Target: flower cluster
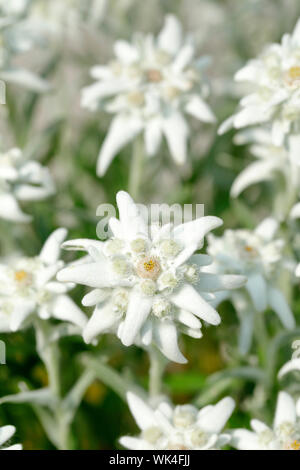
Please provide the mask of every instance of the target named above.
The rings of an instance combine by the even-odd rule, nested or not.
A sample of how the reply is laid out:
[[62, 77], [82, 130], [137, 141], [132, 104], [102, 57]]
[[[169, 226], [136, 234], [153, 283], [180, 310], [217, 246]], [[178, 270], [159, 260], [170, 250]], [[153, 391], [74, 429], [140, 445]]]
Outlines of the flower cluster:
[[163, 401], [154, 409], [137, 396], [130, 392], [127, 395], [129, 407], [136, 422], [141, 431], [140, 435], [136, 437], [125, 436], [120, 439], [120, 443], [126, 448], [134, 450], [215, 450], [220, 449], [226, 445], [231, 439], [231, 435], [222, 432], [235, 407], [233, 399], [229, 397], [224, 398], [220, 402], [213, 406], [210, 405], [203, 408], [199, 411], [195, 406], [189, 405], [171, 406], [167, 401]]
[[0, 154], [0, 217], [9, 220], [17, 222], [27, 222], [31, 220], [30, 216], [23, 213], [19, 205], [19, 201], [27, 201], [42, 200], [52, 195], [55, 191], [54, 183], [48, 170], [39, 163], [31, 160], [26, 160], [24, 155], [20, 149], [15, 148], [4, 153]]
[[254, 419], [251, 422], [252, 431], [241, 429], [234, 430], [232, 434], [232, 445], [238, 449], [243, 450], [300, 450], [300, 401], [298, 400], [296, 404], [291, 396], [285, 392], [280, 392], [278, 398], [273, 428], [271, 428], [261, 421]]
[[187, 138], [190, 130], [184, 116], [185, 112], [202, 121], [211, 123], [215, 121], [213, 113], [204, 100], [209, 92], [203, 76], [203, 69], [207, 62], [206, 58], [194, 60], [195, 48], [190, 38], [184, 41], [180, 23], [174, 16], [168, 15], [165, 20], [165, 24], [157, 39], [152, 35], [144, 36], [140, 34], [136, 35], [131, 43], [122, 40], [116, 42], [114, 47], [115, 59], [106, 66], [95, 66], [90, 72], [96, 83], [84, 89], [82, 95], [82, 105], [92, 111], [102, 109], [115, 115], [99, 156], [97, 173], [102, 176], [119, 150], [139, 134], [144, 131], [146, 151], [150, 156], [157, 153], [163, 135], [166, 137], [171, 154], [177, 164], [185, 163], [187, 152]]
[[272, 44], [266, 47], [259, 57], [248, 62], [245, 67], [238, 71], [235, 76], [236, 81], [248, 82], [252, 86], [251, 93], [242, 98], [240, 102], [241, 110], [224, 122], [218, 132], [223, 133], [231, 127], [240, 128], [257, 124], [270, 125], [273, 145], [282, 146], [287, 135], [299, 133], [300, 117], [300, 69], [299, 65], [300, 43], [300, 22], [298, 22], [292, 35], [285, 34], [280, 44]]
[[86, 319], [84, 314], [66, 293], [73, 287], [71, 284], [60, 283], [55, 280], [56, 273], [61, 269], [64, 263], [59, 259], [60, 251], [60, 246], [67, 234], [66, 229], [58, 229], [50, 235], [38, 256], [31, 258], [16, 257], [6, 264], [0, 264], [0, 277], [1, 281], [0, 294], [0, 331], [5, 332], [16, 331], [27, 325], [34, 319], [34, 314], [43, 319], [49, 319], [50, 317], [73, 323], [81, 328], [85, 327]]
[[213, 229], [221, 225], [222, 221], [215, 217], [205, 217], [174, 227], [168, 225], [148, 227], [131, 197], [126, 192], [119, 192], [117, 197], [120, 219], [110, 218], [110, 227], [114, 236], [106, 242], [87, 240], [74, 240], [64, 243], [63, 248], [84, 250], [89, 253], [91, 260], [87, 263], [67, 267], [58, 273], [58, 280], [79, 283], [95, 289], [84, 297], [83, 304], [87, 306], [95, 306], [95, 310], [84, 331], [84, 337], [87, 342], [92, 341], [98, 334], [112, 330], [116, 331], [123, 344], [128, 346], [139, 340], [146, 346], [154, 342], [168, 359], [178, 362], [187, 362], [177, 346], [177, 329], [197, 339], [202, 336], [200, 319], [213, 325], [220, 323], [219, 315], [210, 303], [214, 296], [215, 291], [240, 287], [245, 281], [244, 276], [218, 275], [202, 273], [202, 267], [210, 263], [210, 258], [202, 254], [193, 254], [202, 247], [205, 235]]

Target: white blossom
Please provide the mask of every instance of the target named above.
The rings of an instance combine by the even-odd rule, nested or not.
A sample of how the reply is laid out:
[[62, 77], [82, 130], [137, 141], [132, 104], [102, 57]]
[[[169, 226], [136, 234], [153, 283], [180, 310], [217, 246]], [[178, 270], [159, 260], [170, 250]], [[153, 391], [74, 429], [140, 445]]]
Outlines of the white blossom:
[[138, 207], [127, 193], [120, 191], [117, 196], [120, 219], [110, 218], [110, 227], [114, 236], [106, 242], [91, 240], [72, 240], [63, 244], [65, 249], [86, 250], [92, 260], [68, 267], [59, 272], [57, 277], [60, 281], [75, 282], [95, 289], [84, 297], [82, 303], [86, 306], [95, 306], [95, 310], [84, 331], [84, 340], [91, 343], [98, 334], [117, 330], [117, 335], [125, 346], [129, 346], [138, 341], [147, 346], [154, 342], [165, 356], [171, 360], [182, 363], [187, 362], [177, 345], [177, 332], [181, 331], [195, 338], [201, 337], [201, 319], [213, 325], [221, 323], [219, 315], [209, 302], [215, 297], [212, 293], [218, 290], [230, 289], [241, 286], [245, 280], [243, 276], [217, 276], [201, 272], [203, 267], [211, 262], [205, 254], [193, 254], [202, 247], [205, 235], [211, 230], [221, 225], [222, 221], [216, 217], [205, 217], [170, 228], [170, 224], [161, 226], [151, 226], [150, 230], [139, 212]]
[[222, 432], [235, 407], [233, 399], [229, 397], [223, 399], [215, 405], [210, 405], [203, 408], [199, 411], [195, 406], [189, 405], [172, 406], [167, 401], [163, 401], [154, 409], [138, 397], [129, 391], [127, 397], [130, 410], [140, 430], [139, 436], [135, 437], [125, 436], [120, 439], [120, 443], [125, 447], [131, 450], [206, 450], [219, 449], [225, 446], [230, 440], [230, 435]]
[[292, 35], [285, 34], [280, 44], [275, 43], [268, 45], [258, 57], [249, 61], [235, 76], [235, 81], [248, 82], [251, 90], [249, 94], [243, 97], [240, 102], [240, 110], [221, 125], [219, 132], [223, 133], [231, 127], [239, 129], [249, 125], [266, 124], [270, 126], [273, 144], [279, 146], [283, 144], [286, 136], [293, 133], [299, 133], [300, 117], [300, 69], [299, 65], [300, 49], [300, 21], [298, 21]]
[[21, 150], [14, 148], [4, 153], [0, 154], [0, 217], [9, 220], [17, 222], [27, 222], [31, 220], [30, 216], [22, 212], [18, 202], [25, 201], [29, 201], [42, 200], [48, 197], [54, 193], [55, 189], [54, 183], [48, 170], [39, 163], [31, 160], [26, 160]]
[[29, 51], [37, 44], [44, 42], [41, 28], [36, 28], [34, 24], [30, 23], [28, 17], [29, 11], [33, 0], [0, 0], [0, 79], [8, 83], [14, 83], [30, 89], [36, 92], [46, 92], [49, 88], [47, 81], [43, 79], [36, 74], [26, 69], [14, 66], [11, 61], [15, 55]]
[[214, 260], [213, 265], [204, 269], [210, 272], [221, 273], [234, 272], [247, 277], [247, 282], [243, 288], [233, 292], [217, 293], [216, 305], [222, 301], [229, 298], [234, 304], [241, 321], [241, 328], [240, 347], [245, 352], [250, 348], [253, 328], [254, 311], [263, 312], [268, 308], [273, 309], [286, 329], [294, 328], [295, 322], [292, 312], [284, 295], [278, 286], [278, 278], [284, 269], [290, 268], [283, 252], [285, 244], [283, 239], [276, 237], [278, 223], [273, 219], [269, 218], [260, 223], [254, 231], [248, 230], [226, 230], [222, 237], [208, 236], [208, 246], [207, 250]]
[[300, 399], [295, 403], [292, 397], [287, 392], [280, 392], [278, 398], [273, 426], [270, 427], [261, 421], [256, 419], [251, 420], [251, 425], [252, 431], [244, 429], [237, 429], [233, 431], [231, 445], [240, 450], [300, 450]]
[[288, 140], [288, 149], [283, 146], [277, 146], [273, 144], [271, 133], [263, 127], [258, 128], [248, 129], [238, 133], [235, 137], [235, 144], [250, 144], [249, 151], [258, 160], [251, 164], [238, 175], [231, 188], [231, 196], [236, 197], [249, 186], [264, 181], [276, 180], [279, 177], [283, 177], [285, 182], [286, 192], [294, 192], [298, 197], [300, 182], [300, 140], [298, 136], [290, 136]]
[[65, 263], [59, 259], [60, 253], [60, 246], [67, 234], [66, 229], [60, 228], [53, 232], [46, 241], [39, 255], [35, 257], [27, 258], [20, 257], [14, 258], [8, 263], [0, 265], [0, 332], [16, 331], [24, 327], [31, 322], [35, 315], [43, 319], [53, 318], [73, 323], [83, 329], [86, 323], [86, 317], [66, 293], [74, 286], [72, 284], [60, 283], [56, 281], [55, 276]]
[[140, 133], [144, 133], [146, 153], [151, 156], [157, 153], [164, 134], [172, 156], [177, 164], [182, 164], [186, 161], [189, 126], [183, 114], [187, 113], [202, 121], [212, 123], [216, 119], [205, 101], [208, 91], [203, 76], [203, 69], [207, 61], [205, 57], [199, 60], [194, 59], [195, 48], [190, 38], [184, 40], [180, 22], [172, 15], [167, 15], [163, 29], [158, 36], [137, 34], [131, 43], [121, 40], [117, 41], [114, 47], [115, 59], [106, 66], [99, 65], [92, 68], [91, 73], [96, 82], [82, 91], [82, 105], [92, 111], [102, 109], [114, 115], [110, 128], [100, 151], [97, 170], [98, 175], [103, 175], [117, 153]]
[[[8, 442], [16, 432], [16, 428], [11, 425], [8, 425], [0, 427], [0, 450], [22, 450], [22, 445], [20, 444], [9, 445], [8, 446]], [[9, 447], [4, 447], [7, 446]]]

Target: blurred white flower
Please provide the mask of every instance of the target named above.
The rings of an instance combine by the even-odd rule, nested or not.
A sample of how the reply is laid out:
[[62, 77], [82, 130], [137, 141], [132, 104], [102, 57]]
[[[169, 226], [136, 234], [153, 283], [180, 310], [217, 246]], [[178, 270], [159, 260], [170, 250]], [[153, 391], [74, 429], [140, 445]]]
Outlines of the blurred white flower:
[[20, 149], [13, 148], [5, 153], [0, 154], [0, 218], [17, 222], [27, 222], [31, 220], [31, 216], [23, 213], [19, 205], [19, 201], [29, 201], [42, 200], [52, 195], [55, 191], [55, 186], [48, 169], [44, 167], [39, 163], [31, 160], [26, 160]]
[[64, 228], [55, 230], [46, 241], [39, 255], [31, 258], [20, 258], [12, 259], [10, 263], [0, 265], [0, 278], [1, 282], [0, 291], [0, 331], [5, 332], [16, 331], [24, 326], [32, 320], [36, 314], [43, 319], [53, 318], [73, 323], [81, 328], [85, 326], [86, 318], [83, 313], [66, 293], [74, 287], [72, 284], [60, 283], [55, 280], [56, 273], [64, 266], [63, 261], [59, 260], [60, 252], [60, 245], [66, 237], [67, 232]]
[[141, 431], [140, 435], [136, 437], [125, 436], [120, 439], [120, 443], [125, 447], [131, 450], [210, 450], [222, 449], [230, 440], [230, 435], [222, 432], [235, 407], [234, 399], [227, 397], [223, 399], [215, 405], [210, 405], [203, 408], [199, 411], [196, 407], [189, 405], [171, 406], [168, 402], [164, 401], [155, 409], [146, 404], [142, 399], [130, 392], [127, 395], [129, 407], [136, 422]]
[[216, 293], [217, 300], [216, 305], [222, 301], [229, 298], [233, 303], [240, 318], [241, 326], [240, 349], [245, 352], [250, 348], [253, 329], [254, 311], [263, 312], [268, 308], [274, 310], [285, 328], [292, 329], [296, 324], [291, 310], [284, 295], [278, 287], [278, 278], [284, 269], [288, 269], [288, 263], [283, 253], [284, 243], [283, 239], [275, 238], [278, 224], [274, 219], [269, 218], [260, 223], [254, 231], [246, 230], [226, 230], [222, 237], [208, 236], [208, 246], [207, 250], [214, 260], [213, 264], [204, 269], [210, 272], [221, 273], [234, 272], [246, 276], [248, 280], [244, 288], [234, 292]]
[[63, 244], [63, 248], [88, 251], [91, 261], [67, 267], [58, 273], [58, 280], [78, 283], [94, 288], [82, 301], [85, 306], [96, 306], [93, 314], [84, 331], [84, 340], [89, 343], [100, 333], [118, 330], [117, 334], [124, 345], [129, 346], [140, 340], [146, 347], [154, 342], [168, 359], [181, 363], [187, 362], [177, 346], [177, 330], [196, 338], [202, 337], [200, 319], [217, 326], [220, 322], [219, 315], [209, 302], [213, 297], [212, 292], [239, 287], [246, 281], [242, 276], [219, 276], [202, 273], [202, 267], [211, 261], [206, 255], [193, 253], [203, 246], [205, 234], [222, 224], [221, 218], [213, 217], [203, 217], [187, 223], [172, 227], [168, 224], [161, 227], [151, 226], [149, 235], [149, 228], [140, 214], [138, 207], [127, 193], [120, 191], [117, 196], [120, 219], [110, 218], [110, 227], [114, 236], [106, 242], [91, 240], [72, 240]]
[[7, 441], [9, 441], [15, 433], [16, 429], [14, 426], [10, 425], [5, 425], [7, 426], [0, 427], [0, 450], [22, 450], [22, 445], [20, 444], [9, 445], [7, 448], [3, 446], [7, 445]]
[[16, 67], [12, 65], [12, 60], [14, 56], [20, 53], [26, 52], [32, 49], [34, 45], [45, 42], [44, 40], [41, 28], [34, 24], [29, 22], [27, 17], [32, 0], [0, 0], [0, 79], [5, 82], [17, 84], [36, 92], [46, 92], [49, 88], [49, 84], [43, 79], [36, 74], [26, 69]]
[[209, 92], [204, 81], [203, 70], [207, 63], [207, 58], [194, 60], [194, 46], [190, 38], [184, 41], [180, 23], [174, 16], [168, 15], [165, 20], [165, 24], [157, 39], [152, 35], [135, 35], [132, 43], [121, 40], [116, 42], [114, 48], [115, 60], [105, 66], [94, 66], [91, 71], [92, 77], [97, 80], [95, 84], [83, 89], [81, 105], [93, 111], [102, 109], [115, 115], [99, 155], [97, 171], [98, 175], [103, 175], [118, 151], [142, 132], [144, 133], [146, 152], [150, 157], [157, 153], [163, 136], [165, 136], [172, 156], [177, 164], [183, 164], [186, 160], [189, 129], [184, 113], [191, 115], [202, 121], [211, 123], [215, 121], [213, 113], [204, 100]]
[[251, 427], [253, 431], [249, 431], [244, 429], [237, 429], [233, 431], [231, 445], [240, 450], [300, 450], [300, 399], [296, 404], [291, 396], [285, 392], [280, 392], [278, 398], [273, 427], [271, 428], [264, 423], [256, 419], [251, 420]]
[[275, 43], [267, 46], [260, 56], [256, 59], [250, 60], [235, 76], [235, 81], [249, 82], [252, 89], [250, 94], [242, 98], [239, 111], [224, 122], [219, 129], [219, 133], [226, 132], [230, 127], [241, 128], [251, 125], [266, 123], [271, 126], [273, 144], [279, 146], [283, 144], [286, 136], [293, 133], [298, 134], [300, 127], [300, 69], [299, 65], [300, 45], [300, 22], [299, 20], [292, 35], [285, 34], [280, 44]]
[[300, 138], [297, 136], [290, 136], [288, 140], [288, 150], [283, 146], [274, 146], [271, 134], [267, 129], [261, 127], [259, 128], [247, 129], [237, 134], [234, 139], [235, 143], [239, 145], [250, 144], [249, 152], [259, 160], [251, 164], [238, 175], [231, 188], [231, 196], [236, 197], [248, 187], [259, 182], [275, 179], [279, 175], [283, 176], [286, 182], [286, 191], [292, 190], [298, 193], [300, 184]]

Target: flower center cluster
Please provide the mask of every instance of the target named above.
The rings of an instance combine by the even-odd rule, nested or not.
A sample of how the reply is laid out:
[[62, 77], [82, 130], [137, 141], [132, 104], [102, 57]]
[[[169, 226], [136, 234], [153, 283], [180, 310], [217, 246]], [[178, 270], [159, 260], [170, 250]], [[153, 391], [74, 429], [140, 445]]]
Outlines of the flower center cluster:
[[22, 269], [20, 270], [15, 271], [14, 275], [14, 279], [19, 286], [27, 286], [31, 284], [32, 282], [32, 274]]
[[300, 87], [300, 66], [294, 66], [290, 68], [286, 74], [285, 80], [288, 86], [293, 86], [291, 87], [296, 88]]
[[161, 271], [161, 267], [159, 262], [157, 258], [149, 256], [142, 259], [138, 262], [136, 270], [138, 276], [144, 279], [150, 279], [155, 280], [158, 278]]
[[163, 80], [163, 76], [161, 72], [157, 69], [148, 69], [146, 72], [146, 77], [149, 82], [158, 83], [162, 81]]

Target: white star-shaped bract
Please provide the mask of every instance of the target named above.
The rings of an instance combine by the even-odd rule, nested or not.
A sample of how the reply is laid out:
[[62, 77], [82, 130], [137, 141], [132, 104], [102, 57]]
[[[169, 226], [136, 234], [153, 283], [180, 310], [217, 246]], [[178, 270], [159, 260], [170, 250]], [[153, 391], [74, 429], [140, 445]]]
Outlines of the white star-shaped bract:
[[189, 405], [172, 406], [166, 401], [162, 401], [158, 406], [154, 408], [147, 404], [142, 399], [128, 391], [127, 397], [130, 410], [141, 432], [139, 436], [135, 437], [125, 436], [120, 439], [120, 443], [125, 447], [131, 450], [214, 450], [224, 447], [230, 440], [230, 435], [222, 432], [235, 407], [234, 399], [228, 397], [223, 399], [215, 405], [210, 405], [203, 408], [199, 411], [195, 406]]
[[298, 21], [292, 35], [285, 34], [280, 44], [273, 43], [267, 46], [258, 58], [249, 61], [235, 76], [235, 81], [249, 82], [251, 93], [243, 97], [240, 102], [240, 110], [221, 125], [219, 133], [225, 132], [232, 127], [239, 129], [248, 126], [260, 124], [267, 124], [271, 130], [273, 143], [278, 146], [283, 145], [286, 135], [299, 133], [300, 117], [300, 68], [299, 64], [300, 50], [300, 21]]
[[66, 229], [60, 228], [53, 232], [46, 241], [39, 255], [32, 258], [16, 257], [6, 264], [0, 264], [0, 332], [17, 331], [31, 322], [35, 315], [43, 319], [53, 318], [69, 322], [83, 329], [87, 321], [84, 314], [67, 294], [70, 289], [74, 287], [72, 284], [60, 283], [55, 279], [56, 274], [64, 265], [63, 261], [59, 260], [60, 246], [67, 234]]
[[8, 447], [4, 447], [8, 444], [7, 443], [12, 437], [15, 433], [16, 432], [16, 428], [11, 425], [8, 425], [0, 427], [0, 450], [22, 450], [22, 445], [20, 444], [9, 445]]
[[300, 400], [295, 403], [292, 397], [287, 392], [279, 392], [275, 415], [273, 427], [269, 427], [263, 422], [256, 419], [251, 420], [251, 425], [252, 431], [244, 429], [237, 429], [233, 431], [231, 445], [240, 450], [300, 450]]
[[144, 133], [146, 153], [151, 156], [157, 153], [164, 134], [172, 156], [177, 164], [182, 164], [186, 161], [189, 127], [183, 114], [187, 113], [202, 121], [211, 123], [215, 121], [213, 113], [204, 100], [208, 93], [203, 74], [203, 70], [208, 58], [194, 59], [195, 48], [190, 37], [184, 41], [180, 22], [172, 15], [168, 15], [165, 20], [165, 24], [157, 39], [152, 35], [135, 34], [132, 43], [121, 40], [116, 42], [114, 47], [115, 59], [106, 66], [95, 66], [91, 71], [91, 75], [97, 81], [92, 85], [83, 89], [82, 98], [82, 105], [92, 111], [102, 109], [114, 115], [109, 131], [104, 141], [99, 155], [97, 172], [100, 176], [105, 173], [115, 155], [139, 134]]
[[216, 217], [203, 217], [187, 223], [172, 227], [168, 224], [160, 227], [156, 225], [149, 228], [140, 213], [138, 207], [127, 193], [120, 191], [117, 196], [120, 219], [110, 218], [110, 227], [114, 236], [106, 242], [91, 240], [73, 240], [63, 243], [65, 249], [86, 250], [90, 256], [90, 261], [67, 267], [58, 273], [57, 278], [61, 281], [73, 282], [92, 287], [93, 291], [86, 295], [82, 301], [85, 306], [95, 306], [95, 310], [84, 331], [84, 340], [91, 343], [100, 333], [115, 331], [124, 345], [129, 346], [138, 341], [147, 346], [154, 342], [167, 358], [174, 361], [183, 363], [187, 361], [178, 349], [177, 338], [178, 330], [197, 338], [201, 337], [201, 319], [213, 325], [219, 324], [220, 320], [219, 314], [210, 304], [215, 291], [240, 287], [245, 281], [245, 277], [227, 275], [223, 276], [213, 275], [202, 272], [202, 267], [210, 263], [210, 259], [204, 254], [193, 254], [203, 246], [204, 238], [209, 231], [221, 225], [222, 221]]
[[284, 240], [276, 237], [278, 223], [275, 219], [269, 218], [262, 221], [254, 231], [248, 230], [225, 230], [223, 237], [208, 236], [208, 252], [214, 260], [213, 264], [205, 268], [206, 271], [220, 274], [230, 272], [234, 272], [246, 276], [247, 282], [243, 288], [233, 292], [216, 293], [216, 306], [223, 300], [230, 299], [237, 310], [241, 323], [241, 349], [245, 352], [249, 349], [251, 342], [253, 329], [254, 311], [263, 312], [270, 307], [277, 315], [285, 328], [290, 329], [294, 328], [295, 322], [293, 314], [286, 299], [279, 286], [279, 278], [283, 271], [290, 272], [292, 264], [284, 253]]
[[27, 222], [31, 220], [31, 216], [23, 213], [19, 205], [19, 201], [35, 201], [42, 200], [52, 195], [55, 191], [55, 186], [48, 169], [37, 162], [30, 160], [26, 160], [21, 150], [14, 148], [7, 152], [0, 154], [0, 218], [2, 218], [16, 222]]

